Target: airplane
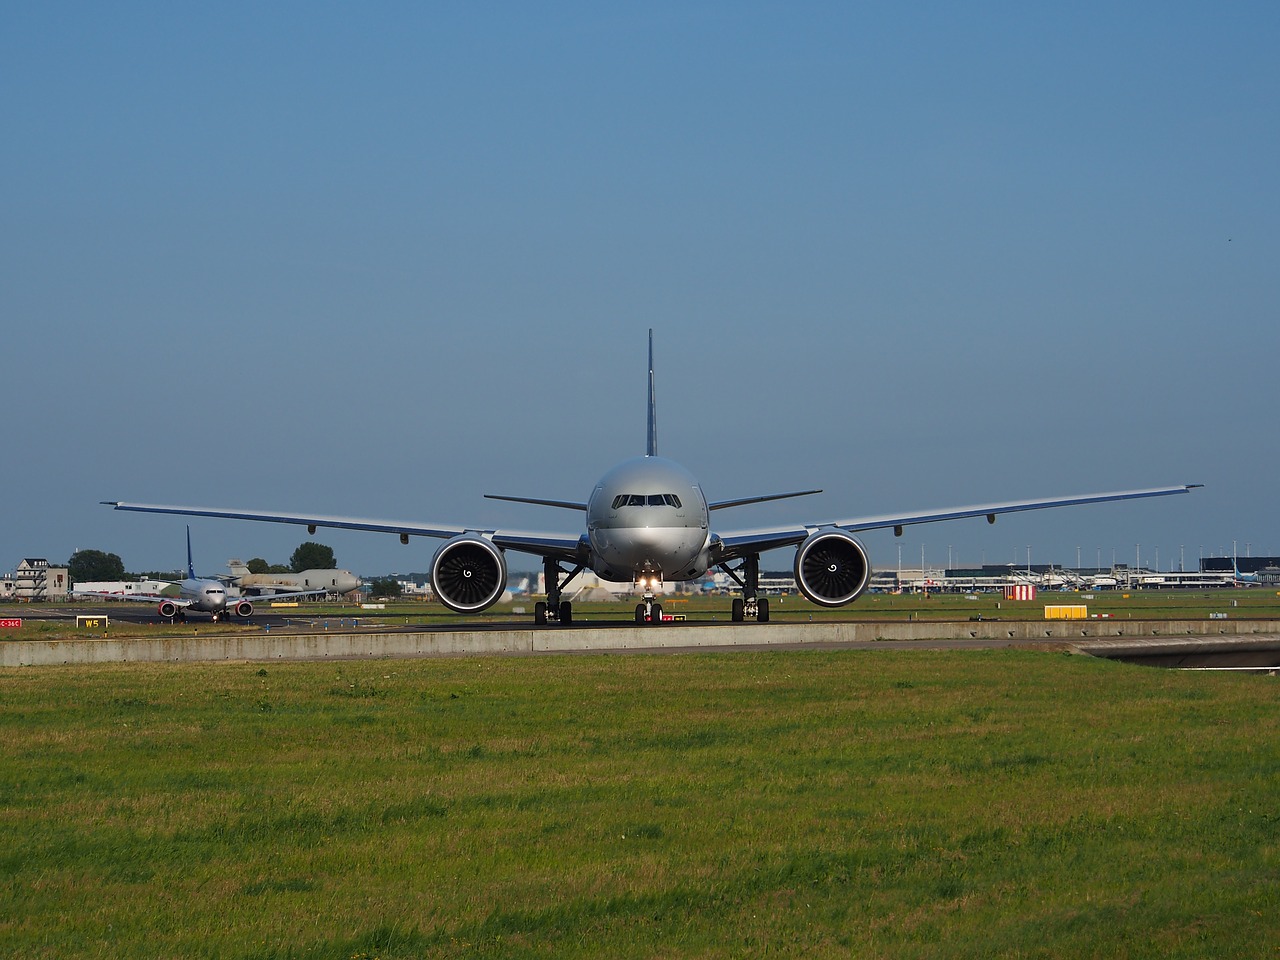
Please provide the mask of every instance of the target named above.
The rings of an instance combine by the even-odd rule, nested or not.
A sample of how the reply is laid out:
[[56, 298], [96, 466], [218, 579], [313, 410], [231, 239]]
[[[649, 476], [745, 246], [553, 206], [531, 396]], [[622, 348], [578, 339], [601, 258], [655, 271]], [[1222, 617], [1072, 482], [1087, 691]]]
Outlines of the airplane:
[[308, 591], [322, 593], [345, 594], [360, 587], [361, 579], [348, 570], [326, 569], [311, 569], [296, 573], [274, 573], [252, 574], [246, 565], [237, 560], [233, 560], [229, 562], [230, 579], [239, 589], [242, 595], [254, 595], [266, 597], [278, 596], [277, 591]]
[[1240, 571], [1237, 561], [1233, 555], [1233, 561], [1232, 582], [1234, 586], [1251, 585], [1257, 585], [1260, 581], [1259, 577], [1256, 572], [1250, 573], [1244, 573]]
[[561, 598], [564, 588], [587, 568], [606, 581], [632, 582], [643, 597], [635, 609], [635, 623], [661, 624], [662, 609], [656, 593], [666, 581], [701, 581], [715, 568], [727, 573], [743, 592], [732, 600], [732, 621], [769, 621], [768, 599], [759, 595], [759, 556], [770, 550], [795, 546], [794, 572], [798, 588], [812, 603], [834, 608], [853, 602], [866, 590], [872, 574], [868, 552], [855, 534], [866, 530], [891, 529], [900, 537], [906, 525], [985, 516], [989, 524], [1000, 514], [1092, 503], [1184, 494], [1202, 485], [1194, 484], [847, 518], [752, 529], [717, 531], [711, 525], [711, 513], [745, 505], [821, 493], [817, 489], [709, 502], [696, 479], [683, 465], [658, 455], [653, 340], [650, 328], [646, 454], [621, 462], [603, 475], [585, 502], [487, 494], [488, 498], [563, 509], [583, 515], [578, 532], [542, 533], [423, 522], [368, 519], [255, 510], [101, 501], [115, 510], [299, 524], [313, 534], [320, 527], [396, 534], [405, 545], [413, 535], [443, 540], [429, 565], [433, 593], [450, 609], [462, 613], [480, 613], [503, 597], [507, 582], [506, 551], [514, 551], [542, 558], [547, 599], [534, 604], [535, 624], [572, 624], [572, 603]]
[[[190, 529], [188, 525], [187, 530], [187, 578], [170, 586], [177, 586], [177, 596], [167, 595], [161, 592], [153, 593], [137, 592], [128, 594], [87, 591], [73, 591], [73, 595], [154, 603], [158, 603], [157, 612], [162, 618], [185, 620], [187, 612], [209, 613], [214, 623], [225, 616], [236, 616], [247, 620], [253, 613], [253, 605], [249, 600], [228, 595], [226, 586], [218, 579], [197, 577], [194, 572], [191, 546]], [[274, 599], [308, 596], [327, 591], [322, 589], [275, 595]]]
[[509, 582], [503, 592], [501, 598], [501, 602], [511, 602], [516, 599], [525, 597], [528, 593], [530, 584], [528, 577], [522, 577], [514, 584]]

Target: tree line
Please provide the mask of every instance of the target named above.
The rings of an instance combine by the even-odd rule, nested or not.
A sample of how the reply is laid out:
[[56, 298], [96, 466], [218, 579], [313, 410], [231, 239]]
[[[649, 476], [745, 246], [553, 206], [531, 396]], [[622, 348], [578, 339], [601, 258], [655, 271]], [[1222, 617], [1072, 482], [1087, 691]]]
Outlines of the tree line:
[[[170, 579], [182, 579], [186, 572], [147, 572], [130, 576], [126, 573], [123, 561], [119, 555], [94, 549], [76, 551], [67, 563], [68, 575], [72, 583], [107, 581], [118, 581], [135, 578]], [[297, 573], [313, 569], [336, 569], [338, 565], [333, 551], [330, 547], [316, 542], [309, 541], [301, 544], [292, 554], [288, 565], [272, 565], [262, 558], [251, 559], [246, 565], [251, 573]]]

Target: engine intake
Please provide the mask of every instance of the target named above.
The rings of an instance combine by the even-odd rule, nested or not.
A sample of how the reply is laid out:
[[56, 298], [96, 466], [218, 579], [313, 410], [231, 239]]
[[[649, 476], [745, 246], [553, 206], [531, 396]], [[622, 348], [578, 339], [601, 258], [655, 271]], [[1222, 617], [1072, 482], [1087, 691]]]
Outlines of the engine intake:
[[823, 528], [811, 534], [797, 549], [794, 570], [797, 585], [806, 598], [822, 606], [835, 607], [850, 603], [863, 593], [870, 581], [871, 569], [867, 552], [861, 543], [851, 534], [838, 528]]
[[178, 613], [178, 606], [172, 602], [166, 600], [159, 603], [157, 610], [160, 617], [171, 619]]
[[243, 599], [233, 603], [229, 603], [227, 610], [229, 614], [245, 619], [251, 618], [253, 611], [253, 606], [251, 602]]
[[503, 552], [487, 539], [477, 535], [464, 534], [453, 538], [442, 545], [433, 557], [430, 574], [433, 591], [445, 606], [459, 613], [473, 613], [486, 609], [501, 597], [506, 587], [507, 571]]

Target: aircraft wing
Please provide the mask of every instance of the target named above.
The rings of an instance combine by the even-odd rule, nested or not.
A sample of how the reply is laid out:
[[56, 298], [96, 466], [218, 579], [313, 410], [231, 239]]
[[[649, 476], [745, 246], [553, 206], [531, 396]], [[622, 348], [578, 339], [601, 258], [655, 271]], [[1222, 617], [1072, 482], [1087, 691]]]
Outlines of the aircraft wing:
[[952, 508], [840, 519], [821, 523], [726, 532], [718, 535], [719, 552], [715, 555], [718, 562], [725, 562], [742, 556], [800, 543], [811, 533], [823, 527], [838, 527], [850, 532], [903, 527], [910, 525], [985, 516], [992, 524], [996, 515], [1017, 512], [1113, 501], [1148, 498], [1186, 493], [1202, 485], [1185, 484], [1174, 486], [1043, 499], [1022, 500]]
[[261, 601], [278, 601], [326, 594], [328, 590], [324, 588], [301, 591], [293, 591], [285, 593], [262, 594], [253, 596], [249, 596], [242, 594], [238, 596], [228, 596], [228, 605], [238, 600]]
[[458, 525], [438, 524], [319, 515], [308, 515], [227, 508], [129, 503], [118, 501], [102, 501], [116, 510], [293, 524], [314, 528], [332, 528], [387, 533], [403, 537], [414, 536], [447, 539], [466, 533], [489, 537], [499, 547], [540, 556], [568, 560], [578, 556], [581, 534], [543, 533], [480, 529]]
[[185, 608], [191, 605], [191, 600], [157, 593], [137, 593], [86, 591], [72, 590], [70, 595], [74, 597], [88, 597], [117, 600], [151, 603], [167, 601], [180, 608]]

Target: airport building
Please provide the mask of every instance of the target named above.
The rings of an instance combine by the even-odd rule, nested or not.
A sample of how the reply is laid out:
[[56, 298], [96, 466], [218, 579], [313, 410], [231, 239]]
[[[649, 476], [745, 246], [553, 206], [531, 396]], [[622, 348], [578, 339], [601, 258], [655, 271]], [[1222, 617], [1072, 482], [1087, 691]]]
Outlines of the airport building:
[[1231, 573], [1237, 571], [1242, 574], [1260, 574], [1269, 569], [1273, 571], [1280, 571], [1280, 557], [1269, 556], [1253, 557], [1223, 557], [1201, 558], [1200, 567], [1203, 572], [1220, 572]]
[[19, 601], [25, 602], [66, 599], [69, 586], [68, 570], [64, 567], [51, 567], [46, 559], [28, 558], [22, 560], [15, 572], [0, 577], [0, 600]]

